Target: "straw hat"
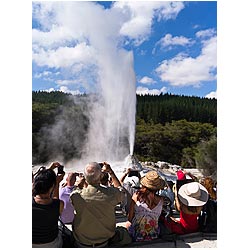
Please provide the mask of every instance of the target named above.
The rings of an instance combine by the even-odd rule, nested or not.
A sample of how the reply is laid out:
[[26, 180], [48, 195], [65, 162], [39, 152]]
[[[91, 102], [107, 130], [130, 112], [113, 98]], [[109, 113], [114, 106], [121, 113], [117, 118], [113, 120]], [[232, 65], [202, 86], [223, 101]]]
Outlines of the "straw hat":
[[140, 183], [144, 186], [151, 190], [158, 190], [164, 188], [164, 187], [166, 184], [164, 180], [161, 177], [156, 171], [150, 171], [146, 173], [144, 177], [142, 177]]
[[208, 192], [204, 186], [197, 182], [190, 182], [192, 183], [188, 183], [181, 186], [178, 192], [178, 196], [180, 200], [184, 205], [191, 206], [202, 206], [207, 203], [208, 197]]

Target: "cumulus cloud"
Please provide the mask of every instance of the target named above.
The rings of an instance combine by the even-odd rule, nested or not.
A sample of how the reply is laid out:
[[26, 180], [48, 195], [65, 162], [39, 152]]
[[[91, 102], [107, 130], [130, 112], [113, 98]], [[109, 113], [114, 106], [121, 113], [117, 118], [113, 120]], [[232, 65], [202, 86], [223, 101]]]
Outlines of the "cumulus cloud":
[[136, 94], [141, 95], [160, 95], [161, 93], [164, 94], [167, 92], [167, 88], [165, 86], [160, 89], [149, 89], [145, 87], [138, 86], [136, 90]]
[[211, 92], [204, 97], [212, 99], [213, 98], [217, 99], [217, 91], [213, 91]]
[[193, 44], [193, 43], [190, 38], [187, 38], [183, 36], [177, 36], [173, 37], [171, 34], [167, 34], [157, 42], [156, 45], [160, 45], [161, 48], [163, 48], [167, 47], [171, 45], [178, 45], [183, 46]]
[[204, 81], [211, 81], [216, 79], [216, 75], [215, 70], [217, 66], [217, 37], [215, 36], [207, 40], [202, 41], [203, 46], [200, 55], [194, 58], [183, 54], [179, 54], [175, 57], [169, 60], [165, 60], [160, 63], [159, 67], [156, 68], [156, 72], [162, 81], [168, 82], [173, 86], [198, 86]]
[[71, 90], [66, 86], [61, 86], [59, 89], [59, 91], [66, 93], [69, 93], [73, 95], [83, 94], [78, 90]]
[[[152, 25], [154, 20], [158, 21], [163, 20], [174, 19], [184, 7], [184, 2], [172, 2], [162, 1], [156, 2], [152, 1], [148, 2], [133, 1], [127, 2], [115, 1], [108, 10], [96, 2], [32, 2], [34, 24], [32, 32], [32, 55], [33, 61], [37, 66], [58, 69], [58, 71], [67, 71], [67, 74], [61, 74], [61, 77], [70, 79], [80, 72], [82, 72], [82, 77], [89, 78], [89, 75], [99, 77], [96, 73], [101, 61], [104, 57], [99, 54], [112, 51], [115, 46], [118, 50], [124, 44], [132, 43], [138, 45], [145, 41], [151, 33]], [[117, 60], [115, 52], [108, 55], [115, 63]]]
[[134, 1], [126, 2], [120, 1], [114, 2], [113, 8], [121, 12], [126, 18], [120, 29], [120, 34], [127, 37], [132, 40], [133, 40], [135, 45], [139, 45], [145, 41], [151, 32], [151, 28], [154, 17], [159, 21], [162, 19], [166, 20], [170, 19], [174, 19], [178, 14], [184, 7], [184, 3], [182, 2], [152, 1], [148, 2]]
[[69, 93], [73, 95], [84, 94], [78, 90], [71, 90], [66, 86], [60, 86], [60, 88], [58, 89], [50, 88], [43, 91], [49, 92], [58, 91], [60, 91], [65, 93]]
[[154, 84], [156, 81], [155, 82], [152, 78], [146, 76], [142, 77], [139, 81], [140, 83], [148, 85]]
[[33, 61], [39, 66], [47, 66], [53, 68], [70, 67], [74, 65], [75, 64], [81, 63], [90, 64], [94, 62], [94, 59], [95, 53], [93, 48], [84, 43], [79, 43], [81, 44], [78, 44], [74, 47], [60, 47], [54, 50], [52, 49], [46, 50], [43, 48], [38, 49], [40, 50], [34, 51], [33, 52]]
[[79, 80], [77, 79], [73, 80], [58, 80], [55, 82], [59, 85], [70, 85], [79, 83]]
[[196, 35], [195, 33], [196, 37], [201, 38], [205, 38], [212, 37], [216, 35], [216, 30], [214, 29], [207, 29], [205, 30], [201, 30], [197, 32], [196, 31]]
[[40, 73], [36, 73], [34, 76], [34, 78], [38, 78], [37, 79], [44, 77], [47, 77], [53, 74], [52, 73], [51, 71], [44, 71]]

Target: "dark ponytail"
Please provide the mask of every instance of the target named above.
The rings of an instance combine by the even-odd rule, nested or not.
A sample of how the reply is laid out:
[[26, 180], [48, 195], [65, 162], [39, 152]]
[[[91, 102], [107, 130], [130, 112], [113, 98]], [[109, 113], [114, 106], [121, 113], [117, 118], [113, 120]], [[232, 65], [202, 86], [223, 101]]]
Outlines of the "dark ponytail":
[[46, 194], [56, 183], [56, 176], [55, 172], [51, 169], [44, 169], [38, 172], [34, 179], [32, 191], [32, 196], [35, 196], [41, 194]]

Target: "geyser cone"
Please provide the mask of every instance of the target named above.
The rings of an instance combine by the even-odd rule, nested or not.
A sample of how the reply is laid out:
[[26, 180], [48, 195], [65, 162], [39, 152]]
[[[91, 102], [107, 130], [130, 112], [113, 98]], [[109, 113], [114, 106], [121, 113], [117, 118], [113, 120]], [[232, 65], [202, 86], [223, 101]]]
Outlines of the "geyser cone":
[[130, 168], [134, 170], [141, 171], [143, 170], [142, 166], [139, 162], [137, 158], [134, 156], [129, 154], [126, 158], [125, 160], [125, 164], [127, 168]]

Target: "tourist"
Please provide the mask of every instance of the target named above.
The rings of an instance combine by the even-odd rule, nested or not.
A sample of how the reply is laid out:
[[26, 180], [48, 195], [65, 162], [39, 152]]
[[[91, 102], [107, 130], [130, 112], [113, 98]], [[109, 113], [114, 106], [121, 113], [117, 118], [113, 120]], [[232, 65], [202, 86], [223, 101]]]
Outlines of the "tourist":
[[156, 171], [148, 171], [144, 177], [142, 177], [140, 183], [142, 186], [132, 197], [132, 203], [131, 203], [127, 221], [126, 226], [134, 242], [135, 241], [149, 241], [155, 239], [159, 237], [160, 229], [158, 222], [159, 217], [162, 211], [163, 203], [163, 197], [157, 195], [157, 191], [161, 189], [165, 186], [165, 181], [160, 177]]
[[55, 248], [62, 247], [63, 242], [61, 236], [59, 232], [58, 223], [59, 217], [63, 210], [64, 204], [59, 198], [59, 183], [63, 180], [64, 172], [60, 174], [56, 174], [53, 170], [61, 166], [59, 162], [53, 162], [47, 170], [45, 167], [40, 168], [38, 172], [34, 176], [33, 186], [32, 191], [32, 247], [34, 248], [38, 247], [47, 248]]
[[139, 172], [139, 171], [134, 170], [131, 168], [127, 168], [123, 175], [122, 175], [120, 179], [120, 183], [121, 183], [126, 192], [126, 195], [124, 201], [122, 201], [121, 205], [124, 215], [127, 215], [129, 210], [129, 209], [132, 199], [133, 194], [140, 188], [140, 182], [141, 176]]
[[[121, 229], [116, 227], [115, 208], [124, 198], [124, 192], [120, 183], [110, 165], [104, 162], [102, 167], [96, 162], [91, 162], [84, 167], [84, 175], [88, 184], [87, 188], [82, 189], [78, 188], [72, 192], [70, 196], [75, 212], [75, 216], [72, 225], [72, 229], [76, 247], [94, 247], [117, 246], [122, 246], [130, 243], [131, 241], [128, 233], [125, 228]], [[114, 187], [110, 187], [101, 185], [100, 182], [102, 171], [108, 173], [112, 178]], [[126, 231], [128, 236], [126, 239]]]
[[215, 201], [217, 200], [217, 195], [215, 186], [215, 182], [211, 177], [207, 176], [205, 177], [203, 177], [200, 181], [201, 184], [205, 187], [206, 187], [207, 190], [209, 195], [209, 198]]
[[174, 203], [175, 195], [172, 189], [173, 185], [173, 182], [171, 181], [167, 181], [165, 187], [163, 189], [159, 190], [159, 195], [161, 196], [168, 197], [171, 203], [171, 207], [173, 210], [174, 206]]
[[164, 219], [164, 225], [169, 229], [171, 233], [180, 234], [184, 234], [197, 232], [199, 230], [198, 217], [203, 207], [206, 203], [208, 199], [208, 192], [204, 186], [197, 182], [191, 182], [181, 186], [178, 192], [176, 187], [174, 188], [175, 198], [176, 209], [180, 212], [180, 218], [178, 221], [176, 218], [169, 216]]
[[71, 224], [73, 220], [74, 216], [74, 209], [70, 200], [70, 196], [71, 192], [75, 189], [76, 178], [79, 174], [71, 172], [67, 174], [66, 183], [63, 185], [62, 186], [59, 191], [59, 197], [64, 203], [64, 208], [60, 217], [63, 223], [67, 224]]
[[199, 216], [199, 221], [200, 229], [202, 232], [211, 233], [216, 233], [217, 231], [217, 194], [216, 192], [214, 180], [210, 177], [206, 176], [207, 177], [202, 178], [200, 182], [203, 186], [207, 189], [209, 196], [207, 203], [204, 205], [202, 210]]

